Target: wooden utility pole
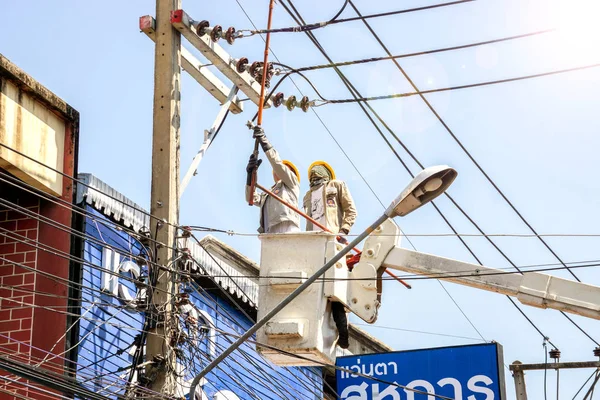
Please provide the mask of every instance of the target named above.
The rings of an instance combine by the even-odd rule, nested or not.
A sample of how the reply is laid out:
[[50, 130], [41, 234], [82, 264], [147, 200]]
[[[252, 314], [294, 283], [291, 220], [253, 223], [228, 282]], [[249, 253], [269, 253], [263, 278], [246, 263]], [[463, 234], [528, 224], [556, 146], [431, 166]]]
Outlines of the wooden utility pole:
[[[151, 214], [165, 222], [157, 224], [157, 220], [151, 219], [150, 223], [153, 236], [159, 243], [166, 244], [157, 249], [156, 263], [165, 267], [170, 265], [175, 256], [172, 249], [175, 244], [176, 229], [174, 225], [178, 224], [179, 208], [179, 157], [180, 135], [180, 33], [171, 26], [171, 12], [181, 8], [181, 0], [156, 0], [156, 34], [153, 117], [152, 174], [151, 187]], [[157, 325], [150, 330], [147, 341], [147, 361], [157, 361], [147, 368], [147, 377], [153, 379], [150, 388], [154, 391], [168, 395], [174, 395], [176, 358], [170, 346], [169, 340], [171, 329], [177, 326], [174, 316], [174, 297], [176, 286], [173, 273], [163, 270], [156, 270], [157, 282], [153, 289], [152, 300], [156, 312]]]

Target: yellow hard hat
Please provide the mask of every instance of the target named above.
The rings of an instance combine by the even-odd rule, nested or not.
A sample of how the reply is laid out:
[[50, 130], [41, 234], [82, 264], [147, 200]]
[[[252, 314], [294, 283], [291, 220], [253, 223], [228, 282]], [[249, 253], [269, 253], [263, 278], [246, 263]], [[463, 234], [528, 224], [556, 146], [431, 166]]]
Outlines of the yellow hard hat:
[[331, 166], [326, 162], [321, 160], [320, 160], [313, 162], [309, 167], [308, 172], [309, 178], [310, 176], [310, 172], [314, 166], [321, 165], [325, 167], [331, 174], [332, 181], [333, 180], [337, 179], [336, 178], [335, 172]]
[[299, 171], [297, 168], [291, 161], [287, 160], [282, 160], [283, 164], [287, 166], [293, 171], [296, 176], [298, 180], [299, 183], [300, 181], [300, 176]]

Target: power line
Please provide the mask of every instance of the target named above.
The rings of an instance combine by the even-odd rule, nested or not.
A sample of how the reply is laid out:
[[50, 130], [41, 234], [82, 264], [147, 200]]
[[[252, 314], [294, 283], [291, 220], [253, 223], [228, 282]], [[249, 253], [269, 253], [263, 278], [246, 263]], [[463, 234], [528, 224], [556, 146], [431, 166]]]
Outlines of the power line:
[[556, 31], [557, 29], [553, 28], [522, 34], [516, 35], [472, 43], [436, 49], [390, 56], [377, 57], [341, 62], [337, 62], [330, 64], [323, 64], [297, 68], [288, 68], [290, 72], [294, 73], [338, 67], [355, 65], [374, 62], [396, 59], [408, 58], [445, 52], [452, 51], [498, 43], [536, 36]]
[[[484, 170], [437, 112], [432, 105], [423, 94], [419, 94], [420, 97], [440, 122], [455, 141], [484, 176], [513, 210], [523, 222], [533, 233], [537, 235], [537, 233], [531, 225], [523, 216]], [[363, 20], [364, 24], [389, 57], [392, 55], [390, 51], [367, 21]], [[554, 251], [543, 238], [538, 238], [541, 242], [550, 252], [573, 276], [576, 280], [580, 282], [579, 278], [577, 277]], [[419, 89], [406, 72], [400, 65], [397, 60], [391, 60], [417, 93]], [[484, 233], [479, 227], [462, 209], [447, 192], [446, 195], [451, 201], [480, 232]], [[499, 248], [490, 238], [486, 238], [500, 253], [511, 265], [516, 266]], [[359, 17], [361, 13], [351, 0], [349, 0], [352, 7]], [[466, 247], [466, 243], [463, 240], [463, 243]], [[400, 142], [399, 138], [395, 138]]]
[[[534, 273], [565, 270], [563, 266], [553, 268], [552, 267], [535, 269], [520, 272], [518, 271], [505, 271], [499, 270], [492, 272], [482, 272], [478, 270], [473, 270], [457, 271], [449, 273], [431, 273], [426, 275], [418, 274], [397, 275], [404, 280], [419, 280], [444, 279], [476, 277], [513, 275], [518, 274], [523, 275], [529, 273]], [[378, 280], [385, 281], [389, 280], [394, 281], [394, 277], [368, 278], [332, 278], [320, 277], [315, 282], [353, 281], [374, 281]], [[582, 268], [599, 267], [600, 263], [572, 266], [571, 268], [575, 269]], [[236, 275], [231, 278], [238, 278], [242, 277], [251, 278], [256, 278], [256, 276], [248, 275]], [[281, 277], [265, 275], [260, 278], [271, 278], [276, 279]], [[231, 275], [222, 276], [218, 275], [211, 275], [215, 278], [223, 278]], [[268, 284], [258, 284], [259, 287], [266, 287], [271, 286]], [[199, 277], [201, 276], [190, 274], [191, 277]]]
[[[38, 198], [53, 204], [57, 205], [82, 216], [90, 218], [92, 221], [99, 222], [104, 225], [108, 225], [118, 230], [121, 230], [127, 233], [135, 240], [139, 242], [140, 234], [132, 229], [118, 224], [102, 214], [98, 215], [88, 211], [84, 208], [62, 199], [54, 197], [40, 191], [33, 186], [10, 175], [10, 174], [0, 171], [0, 176], [8, 179], [4, 179], [0, 177], [0, 181], [9, 184], [14, 187], [38, 197]], [[160, 242], [149, 236], [145, 236], [144, 239], [162, 246], [168, 246], [167, 244]], [[142, 247], [147, 248], [143, 244]]]
[[[12, 210], [16, 211], [45, 224], [79, 238], [102, 246], [110, 249], [122, 256], [135, 260], [139, 259], [140, 255], [127, 252], [87, 234], [82, 233], [63, 224], [57, 222], [49, 218], [42, 216], [15, 204], [0, 199], [0, 204]], [[0, 235], [25, 244], [34, 248], [42, 250], [69, 260], [76, 261], [89, 264], [86, 260], [79, 259], [64, 251], [53, 248], [38, 241], [15, 233], [0, 227], [0, 231], [7, 232], [6, 234], [0, 233]], [[115, 272], [97, 265], [91, 264], [92, 267], [114, 276], [121, 276]], [[157, 264], [150, 260], [144, 259], [145, 262], [151, 266], [164, 268], [164, 266]], [[138, 282], [132, 278], [127, 278], [133, 282]]]
[[[423, 334], [430, 335], [445, 337], [462, 339], [469, 340], [482, 340], [478, 338], [469, 337], [454, 335], [439, 333], [416, 330], [397, 328], [385, 326], [355, 323], [352, 325], [369, 327], [377, 329], [391, 330], [395, 331], [413, 333]], [[488, 341], [483, 340], [486, 342]]]
[[180, 228], [180, 226], [172, 223], [168, 221], [165, 221], [159, 218], [140, 208], [134, 206], [128, 203], [123, 200], [103, 192], [98, 189], [93, 187], [78, 179], [62, 172], [35, 159], [5, 144], [0, 142], [0, 146], [5, 148], [25, 158], [66, 178], [71, 180], [76, 185], [81, 185], [87, 188], [100, 193], [105, 196], [110, 198], [115, 201], [120, 203], [127, 207], [144, 214], [158, 222], [165, 223], [172, 226], [176, 228]]
[[[369, 375], [358, 372], [332, 364], [323, 362], [294, 353], [283, 350], [265, 343], [262, 343], [255, 340], [248, 339], [247, 341], [275, 351], [288, 356], [304, 360], [310, 361], [323, 367], [329, 367], [339, 371], [345, 372], [367, 379], [399, 388], [408, 391], [412, 392], [415, 394], [422, 394], [445, 400], [454, 400], [454, 399], [441, 395], [412, 388], [393, 382], [388, 381]], [[235, 338], [240, 338], [241, 336], [229, 332], [221, 331], [224, 335], [231, 336]]]
[[[417, 159], [412, 154], [392, 130], [371, 106], [368, 102], [358, 102], [358, 104], [388, 146], [410, 175], [414, 177], [414, 175], [406, 164], [401, 158], [367, 111], [365, 105], [373, 114], [401, 145], [413, 159], [421, 166]], [[333, 67], [339, 76], [354, 98], [362, 97], [358, 91], [338, 67]], [[305, 33], [327, 60], [329, 63], [333, 63], [333, 61], [311, 32], [305, 32]], [[431, 203], [441, 217], [454, 233], [458, 233], [434, 202]], [[461, 237], [457, 237], [479, 264], [482, 264], [470, 247]], [[371, 28], [367, 21], [363, 21], [369, 28], [371, 32], [378, 40], [382, 46], [384, 46], [382, 42]], [[298, 22], [298, 20], [282, 0], [282, 5], [291, 16]], [[301, 16], [291, 0], [288, 1], [290, 5], [298, 15], [301, 21]], [[459, 208], [471, 222], [475, 224], [464, 212], [461, 208]], [[396, 60], [391, 60], [400, 68]], [[409, 79], [402, 69], [404, 75]], [[392, 55], [388, 50], [388, 55]]]
[[[485, 237], [528, 238], [550, 237], [565, 238], [596, 238], [600, 237], [600, 234], [596, 233], [548, 233], [534, 234], [512, 233], [489, 233], [485, 234], [477, 233], [407, 233], [403, 232], [401, 236], [410, 237], [420, 237], [433, 238], [437, 237], [442, 238], [446, 237], [450, 238], [461, 237], [475, 237], [473, 238]], [[261, 234], [250, 232], [241, 232], [233, 230], [228, 230], [215, 228], [205, 227], [189, 226], [192, 230], [204, 232], [210, 232], [223, 233], [230, 236], [253, 237], [257, 237]], [[359, 235], [351, 233], [343, 236], [350, 237], [354, 237]], [[393, 235], [387, 234], [379, 234], [378, 236], [384, 237]]]
[[[441, 117], [426, 98], [419, 90], [414, 82], [396, 60], [392, 60], [402, 74], [414, 89], [423, 101], [439, 120], [450, 135], [489, 182], [531, 231], [535, 234], [538, 234], [529, 223], [516, 208], [513, 204], [500, 189], [491, 178], [483, 169]], [[362, 21], [380, 45], [388, 55], [392, 54], [367, 21]], [[591, 68], [600, 65], [600, 63], [589, 66], [568, 69], [559, 71], [554, 73], [559, 73], [566, 72], [580, 68]], [[560, 261], [562, 261], [543, 239], [539, 239], [551, 253]], [[349, 0], [352, 7], [359, 17], [361, 14], [353, 2]], [[541, 74], [533, 75], [532, 77], [548, 75], [552, 73]], [[581, 281], [575, 275], [571, 273], [577, 281]], [[570, 268], [564, 265], [567, 270]]]
[[[322, 118], [312, 106], [311, 110], [320, 123], [345, 157], [373, 195], [383, 208], [384, 210], [386, 207], [364, 176], [333, 134]], [[280, 84], [289, 76], [292, 83], [301, 94], [302, 92], [294, 80], [290, 77], [291, 73], [288, 72], [285, 76], [282, 77], [267, 95], [265, 101], [267, 101], [275, 91]], [[235, 0], [242, 11], [256, 30], [256, 26], [251, 18], [240, 2], [239, 0]], [[301, 73], [299, 73], [313, 88], [317, 92], [318, 92], [310, 80]], [[277, 64], [287, 67], [285, 64], [281, 64], [279, 59], [273, 50], [270, 51], [278, 62]], [[407, 238], [408, 242], [414, 247], [409, 237]], [[256, 114], [252, 120], [256, 119], [258, 114]]]
[[[369, 108], [380, 121], [383, 122], [368, 103], [363, 103], [359, 102], [357, 103], [378, 132], [395, 155], [410, 175], [414, 177], [408, 166], [402, 159], [393, 147], [366, 109], [365, 106]], [[334, 67], [336, 72], [350, 92], [355, 97], [361, 97], [358, 91], [350, 81], [338, 67]], [[334, 62], [318, 41], [312, 32], [304, 32], [330, 64]], [[302, 17], [291, 0], [289, 0], [290, 7], [295, 11], [298, 16], [298, 19], [287, 6], [284, 1], [280, 2], [288, 13], [296, 22], [303, 21]], [[457, 302], [452, 299], [454, 303], [459, 309], [459, 310], [471, 325], [474, 327], [473, 323], [464, 312]], [[437, 207], [434, 203], [434, 206], [440, 215], [449, 226], [456, 233], [455, 229]], [[468, 247], [462, 238], [458, 237], [464, 245]], [[413, 243], [407, 238], [412, 247], [416, 249]], [[471, 254], [477, 259], [477, 258], [471, 250]], [[452, 298], [452, 297], [448, 291], [445, 292]], [[475, 329], [479, 335], [479, 330]]]
[[[353, 22], [353, 21], [370, 19], [402, 14], [428, 10], [472, 2], [476, 0], [461, 0], [407, 9], [378, 13], [364, 16], [339, 19], [336, 18], [342, 13], [349, 1], [346, 0], [338, 13], [331, 19], [327, 21], [290, 27], [270, 29], [254, 30], [240, 30], [240, 37], [248, 37], [256, 34], [277, 33], [306, 32], [339, 23]], [[250, 32], [244, 35], [243, 32]]]
[[110, 400], [106, 397], [79, 386], [77, 382], [65, 376], [54, 373], [37, 368], [34, 368], [26, 364], [8, 358], [0, 355], [0, 368], [6, 371], [56, 390], [66, 395], [76, 395], [86, 399], [97, 400]]
[[583, 66], [569, 68], [517, 77], [508, 78], [484, 82], [453, 86], [449, 87], [412, 92], [400, 93], [386, 95], [357, 98], [331, 100], [323, 99], [323, 103], [314, 106], [318, 107], [328, 104], [340, 104], [371, 101], [409, 97], [418, 95], [421, 96], [427, 94], [437, 93], [464, 89], [487, 86], [512, 82], [548, 76], [583, 70], [600, 67], [600, 63], [596, 63]]

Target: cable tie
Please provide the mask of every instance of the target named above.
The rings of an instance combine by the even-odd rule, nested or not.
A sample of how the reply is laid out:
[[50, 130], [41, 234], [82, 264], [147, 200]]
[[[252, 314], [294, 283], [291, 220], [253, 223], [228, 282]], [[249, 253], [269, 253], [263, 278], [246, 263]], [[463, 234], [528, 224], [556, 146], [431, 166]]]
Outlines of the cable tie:
[[[311, 106], [314, 107], [320, 107], [325, 105], [331, 103], [330, 101], [322, 100], [314, 100], [311, 102]], [[317, 103], [318, 102], [320, 103]]]

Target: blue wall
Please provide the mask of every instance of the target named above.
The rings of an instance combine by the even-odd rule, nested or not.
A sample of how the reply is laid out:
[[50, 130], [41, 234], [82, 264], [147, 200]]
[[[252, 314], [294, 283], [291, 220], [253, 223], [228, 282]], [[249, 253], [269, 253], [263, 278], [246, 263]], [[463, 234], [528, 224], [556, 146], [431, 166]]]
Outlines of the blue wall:
[[[97, 390], [114, 382], [118, 376], [123, 376], [123, 380], [119, 380], [109, 390], [114, 392], [125, 384], [133, 357], [126, 350], [121, 354], [115, 353], [130, 346], [143, 325], [144, 317], [142, 313], [128, 309], [121, 300], [101, 292], [102, 272], [90, 265], [84, 265], [82, 299], [77, 368], [78, 380], [90, 388]], [[253, 344], [245, 343], [240, 350], [235, 352], [208, 375], [202, 387], [205, 399], [212, 399], [219, 392], [231, 400], [236, 400], [234, 394], [240, 399], [322, 399], [322, 371], [317, 368], [282, 368], [274, 366], [257, 354]], [[200, 317], [197, 326], [209, 326], [214, 329], [196, 331], [198, 341], [187, 341], [182, 347], [184, 357], [177, 361], [185, 367], [183, 381], [190, 381], [214, 356], [218, 354], [253, 324], [241, 311], [227, 300], [218, 289], [205, 290], [194, 283], [181, 288], [187, 291], [196, 314]], [[85, 223], [85, 233], [93, 238], [84, 242], [84, 259], [97, 266], [103, 265], [103, 249], [110, 245], [124, 252], [136, 254], [140, 253], [141, 246], [127, 234], [101, 222], [102, 217], [97, 220], [87, 217]], [[135, 284], [122, 277], [118, 282], [135, 294]], [[105, 382], [100, 384], [85, 380], [107, 374]], [[194, 332], [190, 332], [182, 316], [181, 321], [182, 331], [193, 336]], [[88, 206], [88, 211], [96, 215], [102, 215]], [[120, 256], [120, 262], [130, 261], [128, 257]]]

